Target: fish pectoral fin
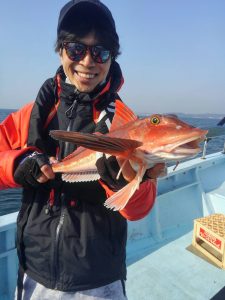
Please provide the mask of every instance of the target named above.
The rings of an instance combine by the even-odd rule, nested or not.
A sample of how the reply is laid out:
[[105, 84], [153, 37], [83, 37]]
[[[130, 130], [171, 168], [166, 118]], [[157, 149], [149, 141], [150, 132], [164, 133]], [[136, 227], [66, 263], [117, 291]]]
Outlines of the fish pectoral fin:
[[124, 187], [107, 199], [104, 204], [106, 207], [115, 211], [121, 210], [126, 206], [128, 202], [135, 192], [139, 187], [141, 181], [146, 170], [146, 166], [143, 165], [139, 170], [136, 175], [135, 178]]
[[104, 135], [100, 135], [85, 133], [75, 132], [71, 132], [60, 130], [50, 130], [50, 136], [57, 140], [59, 140], [73, 143], [79, 146], [85, 147], [85, 148], [114, 155], [117, 155], [127, 151], [129, 151], [141, 146], [143, 144], [140, 142], [135, 140], [112, 137]]

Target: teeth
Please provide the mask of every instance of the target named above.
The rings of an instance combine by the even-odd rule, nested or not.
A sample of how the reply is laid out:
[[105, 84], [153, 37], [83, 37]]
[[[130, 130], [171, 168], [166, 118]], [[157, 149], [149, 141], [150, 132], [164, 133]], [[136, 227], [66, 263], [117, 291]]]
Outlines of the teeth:
[[77, 72], [77, 73], [80, 77], [87, 78], [89, 79], [94, 78], [95, 75], [94, 74], [90, 74]]

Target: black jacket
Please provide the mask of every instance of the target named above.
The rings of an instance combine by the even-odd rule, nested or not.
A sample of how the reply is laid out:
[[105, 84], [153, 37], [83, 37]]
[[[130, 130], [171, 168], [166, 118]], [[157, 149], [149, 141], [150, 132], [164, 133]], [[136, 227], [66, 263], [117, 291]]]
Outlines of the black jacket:
[[[112, 282], [116, 280], [126, 278], [125, 251], [127, 232], [127, 223], [120, 213], [106, 209], [102, 204], [106, 198], [105, 191], [98, 181], [74, 184], [62, 182], [59, 175], [55, 180], [42, 185], [36, 189], [23, 189], [23, 195], [22, 206], [18, 216], [17, 244], [20, 263], [28, 275], [35, 280], [48, 288], [66, 291], [75, 291], [95, 288]], [[61, 67], [57, 72], [57, 76], [46, 81], [40, 89], [32, 111], [30, 119], [27, 145], [36, 147], [49, 155], [55, 155], [58, 147], [60, 159], [73, 151], [75, 146], [70, 144], [58, 143], [49, 137], [49, 130], [54, 129], [71, 130], [87, 132], [107, 132], [106, 119], [113, 120], [113, 111], [107, 107], [112, 107], [112, 103], [118, 98], [117, 91], [122, 81], [122, 76], [118, 64], [114, 63], [110, 72], [111, 82], [110, 86], [106, 93], [100, 94], [105, 86], [98, 87], [91, 95], [77, 92], [73, 86], [65, 83], [65, 76]], [[93, 102], [96, 110], [106, 110], [107, 115], [96, 124], [93, 120]], [[56, 114], [45, 129], [46, 121], [52, 108], [57, 103], [59, 103]], [[49, 210], [49, 202], [52, 196], [55, 204]], [[109, 82], [107, 78], [105, 85]]]

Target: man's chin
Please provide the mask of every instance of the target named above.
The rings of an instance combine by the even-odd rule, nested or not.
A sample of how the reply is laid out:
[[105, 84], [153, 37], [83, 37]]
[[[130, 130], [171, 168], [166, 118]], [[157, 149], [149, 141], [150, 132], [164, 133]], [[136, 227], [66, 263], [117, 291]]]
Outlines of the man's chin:
[[89, 86], [91, 85], [78, 85], [74, 84], [80, 92], [87, 93], [88, 93], [92, 92], [95, 88], [95, 86], [93, 85]]

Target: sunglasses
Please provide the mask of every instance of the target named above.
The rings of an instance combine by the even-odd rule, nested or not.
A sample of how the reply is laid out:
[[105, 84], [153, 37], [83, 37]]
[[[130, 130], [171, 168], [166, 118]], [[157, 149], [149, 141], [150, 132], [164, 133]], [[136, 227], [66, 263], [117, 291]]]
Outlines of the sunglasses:
[[62, 44], [66, 51], [66, 53], [70, 60], [75, 61], [77, 62], [81, 60], [86, 56], [87, 50], [89, 50], [92, 58], [96, 63], [100, 63], [101, 64], [106, 63], [109, 59], [111, 54], [110, 50], [108, 50], [103, 47], [98, 45], [90, 46], [83, 44], [79, 42], [63, 42]]

